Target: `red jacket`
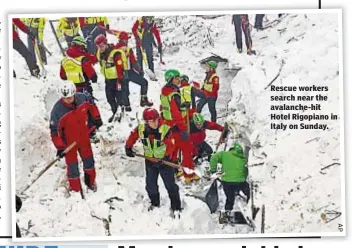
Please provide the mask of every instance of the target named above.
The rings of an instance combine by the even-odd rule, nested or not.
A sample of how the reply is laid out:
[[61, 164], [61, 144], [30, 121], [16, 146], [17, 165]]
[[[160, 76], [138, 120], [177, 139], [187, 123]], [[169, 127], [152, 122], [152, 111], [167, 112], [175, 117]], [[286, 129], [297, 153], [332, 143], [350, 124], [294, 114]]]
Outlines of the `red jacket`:
[[[163, 120], [163, 124], [164, 123], [170, 126], [170, 127], [177, 126], [178, 130], [181, 131], [187, 131], [187, 125], [186, 118], [182, 116], [181, 107], [181, 101], [180, 96], [176, 95], [174, 95], [171, 99], [170, 105], [171, 109], [172, 120], [171, 121]], [[171, 83], [168, 83], [162, 88], [161, 93], [162, 95], [167, 96], [174, 92], [179, 92], [179, 88]], [[159, 107], [162, 109], [162, 106]]]
[[[135, 56], [132, 48], [130, 48], [129, 51], [128, 57], [130, 65], [134, 68], [139, 72], [140, 72], [140, 68], [138, 64], [138, 62]], [[120, 42], [115, 45], [115, 48], [120, 48], [125, 47], [127, 46], [123, 43]], [[132, 69], [131, 67], [130, 69]]]
[[[209, 97], [218, 97], [218, 92], [220, 87], [219, 84], [219, 78], [220, 77], [216, 76], [215, 77], [214, 76], [210, 82], [213, 85], [212, 90], [213, 91], [209, 92], [204, 89], [204, 84], [202, 89], [206, 96]], [[213, 69], [206, 73], [206, 76], [205, 81], [206, 81], [211, 78], [212, 75], [216, 73]]]
[[101, 119], [99, 111], [97, 107], [93, 102], [90, 96], [82, 93], [75, 93], [75, 100], [76, 106], [66, 103], [61, 99], [57, 101], [52, 110], [50, 119], [50, 123], [51, 137], [54, 144], [57, 149], [64, 149], [75, 141], [79, 144], [83, 142], [89, 142], [89, 129], [87, 125], [88, 121], [88, 111], [95, 120]]
[[203, 142], [205, 141], [206, 135], [206, 130], [217, 130], [220, 132], [224, 131], [223, 130], [223, 127], [220, 125], [214, 122], [209, 121], [205, 121], [205, 122], [202, 128], [200, 129], [197, 128], [193, 122], [191, 122], [190, 127], [190, 138], [194, 146], [198, 146]]
[[[73, 45], [66, 50], [67, 57], [68, 56], [74, 58], [81, 57], [79, 56], [83, 56], [86, 57], [82, 59], [82, 69], [87, 81], [96, 79], [97, 75], [94, 68], [92, 64], [93, 62], [91, 57], [95, 55], [90, 54], [79, 46], [73, 44]], [[60, 71], [60, 78], [64, 80], [67, 80], [66, 72], [65, 71], [62, 65], [61, 64]]]
[[150, 30], [154, 35], [157, 41], [157, 45], [161, 45], [161, 42], [160, 33], [155, 23], [151, 24], [151, 25], [146, 22], [142, 20], [137, 19], [132, 28], [132, 32], [137, 42], [141, 42], [141, 40], [137, 33], [138, 30], [144, 30], [144, 34], [146, 31], [146, 29], [150, 29]]
[[25, 24], [18, 18], [14, 18], [12, 19], [13, 27], [13, 40], [17, 40], [19, 39], [19, 35], [15, 27], [17, 27], [24, 32], [28, 34], [28, 30], [29, 31]]
[[[167, 148], [166, 149], [165, 156], [168, 156], [170, 159], [174, 153], [175, 149], [174, 139], [173, 138], [172, 133], [170, 130], [166, 135], [163, 141]], [[160, 140], [159, 128], [157, 129], [152, 129], [146, 124], [145, 126], [144, 137], [149, 139], [151, 143], [154, 142], [155, 138]], [[126, 142], [125, 146], [128, 148], [132, 148], [139, 138], [138, 127], [138, 125], [131, 133]]]

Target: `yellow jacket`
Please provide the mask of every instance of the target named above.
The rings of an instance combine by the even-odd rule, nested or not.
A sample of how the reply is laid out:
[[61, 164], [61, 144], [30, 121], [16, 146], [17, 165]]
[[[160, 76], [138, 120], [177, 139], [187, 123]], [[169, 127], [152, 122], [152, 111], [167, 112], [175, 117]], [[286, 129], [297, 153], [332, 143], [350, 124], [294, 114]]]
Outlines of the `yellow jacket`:
[[57, 35], [58, 37], [62, 37], [62, 35], [68, 36], [72, 37], [77, 35], [79, 31], [79, 22], [77, 17], [74, 21], [75, 22], [70, 22], [69, 23], [68, 18], [60, 18], [59, 22], [56, 28]]
[[109, 25], [109, 21], [107, 17], [105, 16], [103, 17], [96, 17], [98, 23], [100, 24], [104, 24], [104, 26]]
[[29, 28], [37, 29], [38, 31], [38, 38], [41, 42], [43, 39], [43, 35], [46, 22], [46, 18], [20, 18], [21, 21]]

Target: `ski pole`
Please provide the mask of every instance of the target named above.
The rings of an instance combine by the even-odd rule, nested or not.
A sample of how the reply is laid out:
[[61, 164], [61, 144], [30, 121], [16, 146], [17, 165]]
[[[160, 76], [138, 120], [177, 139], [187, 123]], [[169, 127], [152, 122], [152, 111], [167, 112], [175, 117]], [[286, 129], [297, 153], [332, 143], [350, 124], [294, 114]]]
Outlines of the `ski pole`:
[[42, 45], [44, 49], [49, 55], [50, 56], [52, 56], [52, 54], [44, 44]]
[[47, 72], [44, 66], [44, 65], [39, 49], [37, 40], [34, 40], [33, 43], [37, 59], [39, 60], [40, 65], [42, 69], [43, 74], [43, 78], [45, 79], [47, 75]]
[[55, 30], [54, 26], [52, 22], [54, 21], [50, 20], [49, 21], [50, 25], [53, 33], [57, 42], [61, 52], [64, 57], [65, 55], [65, 51], [62, 46], [57, 36], [57, 34]]
[[[27, 185], [24, 190], [22, 190], [21, 194], [22, 194], [32, 186], [44, 173], [58, 161], [61, 159], [58, 155], [54, 160], [49, 163], [43, 170], [39, 172], [38, 176], [30, 183], [32, 184]], [[75, 141], [69, 145], [63, 152], [63, 154], [65, 154], [69, 152], [75, 145], [76, 147], [77, 142]], [[88, 134], [89, 134], [95, 130], [97, 128], [94, 126], [89, 130]]]

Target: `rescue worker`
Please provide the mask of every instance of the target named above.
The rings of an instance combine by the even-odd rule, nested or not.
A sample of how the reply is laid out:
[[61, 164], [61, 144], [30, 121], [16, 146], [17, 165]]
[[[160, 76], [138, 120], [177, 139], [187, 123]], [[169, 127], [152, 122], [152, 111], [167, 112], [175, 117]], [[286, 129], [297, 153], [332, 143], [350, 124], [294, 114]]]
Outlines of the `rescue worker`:
[[71, 45], [66, 51], [66, 56], [64, 56], [61, 62], [60, 72], [60, 76], [62, 80], [68, 80], [74, 83], [76, 87], [76, 92], [88, 92], [93, 97], [93, 89], [90, 82], [95, 83], [97, 82], [97, 75], [92, 63], [96, 61], [90, 61], [91, 55], [88, 54], [86, 41], [80, 36], [77, 36], [72, 39]]
[[131, 157], [135, 156], [132, 149], [137, 140], [141, 140], [143, 144], [145, 160], [146, 178], [146, 188], [151, 204], [150, 208], [147, 210], [151, 210], [155, 207], [160, 207], [160, 195], [158, 187], [158, 176], [161, 176], [170, 199], [172, 211], [181, 211], [181, 204], [178, 185], [175, 183], [174, 172], [173, 168], [163, 164], [161, 160], [169, 161], [175, 149], [172, 134], [169, 126], [160, 123], [160, 117], [158, 111], [152, 108], [146, 108], [143, 113], [143, 119], [145, 123], [139, 124], [131, 133], [125, 144], [125, 152], [127, 156]]
[[225, 211], [225, 215], [229, 216], [231, 211], [233, 208], [236, 195], [241, 191], [243, 192], [247, 199], [246, 198], [247, 204], [250, 198], [250, 189], [249, 185], [247, 181], [248, 173], [247, 163], [248, 157], [245, 156], [241, 144], [234, 142], [231, 148], [227, 151], [223, 151], [216, 153], [212, 156], [210, 160], [210, 164], [209, 173], [213, 173], [217, 172], [217, 166], [219, 162], [221, 165], [221, 172], [222, 174], [221, 179], [222, 185], [226, 196]]
[[60, 42], [62, 42], [66, 41], [67, 45], [67, 47], [70, 47], [72, 41], [75, 36], [79, 35], [79, 23], [77, 17], [63, 17], [65, 18], [60, 18], [56, 28], [57, 37], [59, 38]]
[[30, 72], [32, 76], [37, 77], [39, 77], [40, 73], [40, 70], [38, 66], [33, 58], [33, 55], [28, 49], [22, 41], [19, 36], [18, 32], [18, 28], [22, 31], [26, 33], [32, 40], [33, 41], [35, 40], [35, 36], [26, 26], [19, 18], [13, 18], [12, 21], [12, 25], [13, 31], [12, 29], [13, 41], [13, 49], [14, 49], [25, 59]]
[[220, 87], [219, 82], [219, 77], [216, 72], [217, 64], [215, 61], [208, 61], [206, 64], [206, 75], [202, 89], [206, 97], [199, 100], [197, 107], [197, 113], [201, 113], [203, 108], [207, 103], [208, 105], [209, 111], [211, 115], [211, 121], [215, 122], [217, 121], [216, 100], [217, 102], [218, 92]]
[[97, 50], [96, 45], [95, 47], [94, 42], [96, 38], [99, 34], [101, 34], [99, 26], [103, 17], [79, 17], [79, 23], [84, 37], [87, 41], [88, 51], [93, 54], [95, 54]]
[[[47, 61], [46, 52], [44, 46], [43, 36], [44, 36], [43, 32], [45, 27], [46, 22], [46, 18], [26, 18], [26, 24], [28, 28], [35, 37], [38, 43], [38, 47], [41, 58], [41, 59], [45, 65], [47, 65]], [[37, 62], [36, 58], [36, 54], [35, 52], [33, 39], [29, 36], [28, 37], [27, 41], [28, 43], [28, 47], [29, 51], [33, 54], [34, 61]]]
[[126, 55], [127, 63], [127, 77], [122, 86], [124, 88], [123, 92], [123, 97], [127, 99], [123, 100], [127, 103], [126, 105], [130, 106], [129, 93], [129, 81], [135, 83], [141, 87], [140, 94], [140, 106], [142, 107], [146, 106], [150, 107], [154, 104], [148, 100], [147, 96], [148, 88], [148, 81], [143, 77], [141, 72], [141, 68], [137, 61], [133, 52], [132, 48], [128, 47], [128, 41], [129, 37], [127, 32], [121, 31], [118, 36], [119, 40], [115, 47], [115, 48], [119, 49], [123, 49]]
[[191, 109], [196, 109], [196, 97], [201, 98], [205, 98], [205, 96], [204, 92], [200, 89], [200, 85], [199, 83], [194, 81], [190, 82], [189, 81], [189, 77], [186, 75], [181, 75], [181, 85], [180, 89], [181, 95], [186, 101], [191, 102]]
[[[67, 174], [69, 186], [69, 190], [78, 192], [81, 191], [81, 186], [77, 156], [77, 152], [79, 153], [83, 161], [84, 173], [84, 179], [85, 183], [89, 189], [95, 192], [97, 190], [96, 179], [95, 161], [94, 160], [90, 140], [89, 133], [93, 129], [89, 129], [87, 124], [88, 114], [89, 112], [93, 118], [94, 124], [97, 129], [103, 124], [97, 107], [94, 103], [91, 97], [87, 94], [76, 92], [76, 88], [74, 84], [70, 82], [59, 82], [59, 87], [58, 91], [60, 98], [56, 103], [51, 111], [50, 124], [51, 137], [54, 145], [57, 150], [57, 156], [61, 158], [65, 157], [67, 168]], [[74, 142], [77, 144], [65, 154], [64, 150]]]
[[125, 101], [126, 97], [122, 96], [125, 94], [128, 94], [126, 85], [122, 85], [128, 80], [127, 67], [127, 58], [125, 53], [122, 48], [118, 49], [112, 44], [108, 44], [106, 37], [102, 35], [98, 35], [96, 39], [95, 38], [95, 43], [98, 48], [97, 54], [97, 58], [100, 64], [101, 72], [105, 79], [105, 91], [107, 100], [111, 108], [113, 114], [108, 121], [112, 122], [117, 111], [119, 106], [125, 109], [123, 110], [129, 112], [132, 110], [128, 102]]
[[198, 157], [195, 158], [195, 163], [197, 163], [199, 158], [208, 157], [208, 161], [210, 161], [210, 158], [213, 153], [213, 150], [211, 146], [205, 141], [206, 137], [206, 130], [216, 130], [220, 132], [222, 132], [224, 128], [220, 125], [214, 122], [208, 121], [205, 120], [203, 115], [199, 113], [195, 113], [192, 118], [190, 129], [190, 135], [191, 139], [194, 149], [194, 155]]
[[[193, 149], [191, 142], [189, 138], [188, 125], [187, 116], [188, 118], [188, 110], [190, 106], [190, 102], [185, 101], [185, 99], [181, 96], [179, 88], [181, 84], [180, 76], [180, 72], [174, 69], [170, 69], [165, 72], [166, 85], [162, 88], [161, 93], [161, 111], [162, 115], [163, 123], [169, 126], [172, 130], [175, 141], [176, 147], [175, 153], [173, 157], [173, 161], [177, 160], [178, 152], [180, 150], [182, 154], [182, 164], [183, 166], [193, 170], [194, 168], [192, 151]], [[187, 173], [185, 170], [183, 173], [186, 184], [199, 179], [197, 175], [193, 173]]]
[[[146, 62], [147, 62], [149, 69], [155, 74], [154, 68], [153, 57], [153, 45], [155, 44], [154, 35], [157, 41], [157, 46], [159, 54], [162, 54], [162, 45], [159, 31], [154, 21], [154, 16], [142, 16], [144, 17], [139, 17], [132, 27], [132, 32], [135, 38], [136, 43], [137, 55], [137, 60], [141, 67], [141, 71], [143, 72], [143, 62]], [[143, 53], [145, 53], [146, 61], [144, 59]]]
[[249, 28], [249, 24], [248, 15], [233, 15], [232, 19], [232, 23], [235, 27], [236, 39], [236, 43], [238, 50], [239, 53], [242, 53], [242, 30], [243, 32], [245, 37], [245, 41], [247, 49], [247, 54], [249, 55], [256, 54], [256, 53], [252, 48], [252, 41], [250, 32]]

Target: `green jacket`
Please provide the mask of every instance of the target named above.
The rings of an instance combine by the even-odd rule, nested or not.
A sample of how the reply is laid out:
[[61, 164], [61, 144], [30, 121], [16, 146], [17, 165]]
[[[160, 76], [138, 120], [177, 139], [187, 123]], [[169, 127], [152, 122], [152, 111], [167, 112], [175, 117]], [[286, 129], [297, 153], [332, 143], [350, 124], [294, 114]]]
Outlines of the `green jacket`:
[[210, 172], [214, 174], [217, 170], [217, 164], [219, 163], [223, 165], [221, 171], [223, 175], [221, 178], [222, 181], [227, 182], [245, 182], [248, 176], [247, 159], [242, 154], [238, 154], [233, 150], [230, 149], [229, 151], [222, 151], [215, 154], [211, 157], [210, 162]]

